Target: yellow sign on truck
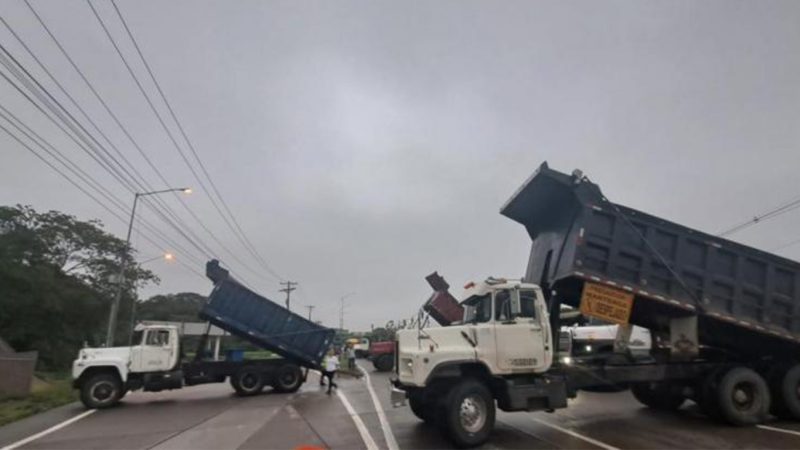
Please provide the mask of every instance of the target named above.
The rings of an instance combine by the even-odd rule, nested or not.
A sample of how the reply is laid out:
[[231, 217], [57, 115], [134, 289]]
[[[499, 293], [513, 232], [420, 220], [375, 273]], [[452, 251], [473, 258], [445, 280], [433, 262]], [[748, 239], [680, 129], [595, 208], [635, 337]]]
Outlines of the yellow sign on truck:
[[612, 287], [594, 283], [586, 282], [584, 286], [580, 304], [580, 311], [583, 315], [590, 316], [609, 322], [622, 325], [628, 323], [633, 303], [634, 294], [623, 290]]

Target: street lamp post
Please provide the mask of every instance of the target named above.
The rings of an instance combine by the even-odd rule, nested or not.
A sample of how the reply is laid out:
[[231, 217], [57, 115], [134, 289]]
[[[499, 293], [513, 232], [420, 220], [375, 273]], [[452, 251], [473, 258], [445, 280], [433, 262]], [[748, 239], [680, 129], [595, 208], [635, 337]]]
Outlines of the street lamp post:
[[126, 267], [125, 253], [130, 245], [130, 241], [133, 227], [138, 199], [141, 197], [172, 192], [183, 192], [189, 194], [192, 192], [190, 188], [171, 188], [162, 190], [142, 193], [135, 193], [126, 239], [126, 244], [120, 255], [120, 268], [117, 279], [118, 284], [116, 293], [110, 309], [106, 341], [106, 347], [112, 347], [116, 328], [118, 311], [123, 291], [124, 283], [124, 274]]

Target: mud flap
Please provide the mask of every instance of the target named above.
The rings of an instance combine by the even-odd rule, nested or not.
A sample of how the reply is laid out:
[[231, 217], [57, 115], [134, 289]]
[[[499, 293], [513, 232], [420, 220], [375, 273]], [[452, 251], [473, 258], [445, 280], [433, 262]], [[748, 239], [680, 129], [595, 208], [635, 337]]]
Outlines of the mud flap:
[[670, 338], [671, 356], [677, 360], [688, 360], [697, 356], [699, 352], [697, 324], [697, 315], [687, 316], [688, 317], [674, 318], [670, 319]]

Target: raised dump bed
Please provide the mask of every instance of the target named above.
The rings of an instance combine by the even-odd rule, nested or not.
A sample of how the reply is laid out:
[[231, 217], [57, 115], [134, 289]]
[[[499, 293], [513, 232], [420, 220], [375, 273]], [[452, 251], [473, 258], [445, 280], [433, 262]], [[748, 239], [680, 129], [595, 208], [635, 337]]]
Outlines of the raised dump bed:
[[305, 367], [318, 368], [327, 350], [332, 344], [335, 331], [312, 322], [297, 314], [248, 289], [230, 276], [227, 270], [221, 268], [215, 259], [207, 263], [206, 271], [208, 276], [214, 283], [214, 287], [199, 314], [202, 319], [207, 320], [220, 328]]
[[[737, 354], [786, 354], [787, 349], [795, 353], [800, 347], [800, 292], [800, 266], [797, 262], [678, 224], [607, 200], [598, 186], [578, 172], [567, 174], [552, 170], [544, 163], [501, 209], [502, 214], [524, 225], [532, 240], [532, 245], [526, 279], [555, 291], [559, 301], [578, 307], [586, 296], [611, 298], [619, 304], [606, 304], [604, 312], [612, 322], [628, 322], [657, 330], [666, 330], [674, 318], [696, 317], [700, 345], [732, 350]], [[608, 288], [610, 295], [601, 291]]]

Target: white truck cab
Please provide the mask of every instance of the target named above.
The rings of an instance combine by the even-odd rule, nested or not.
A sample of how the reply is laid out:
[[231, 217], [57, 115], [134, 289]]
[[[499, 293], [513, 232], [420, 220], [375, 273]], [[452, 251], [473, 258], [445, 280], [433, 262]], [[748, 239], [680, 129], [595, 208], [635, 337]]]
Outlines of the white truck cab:
[[397, 372], [391, 401], [397, 406], [408, 400], [412, 411], [424, 421], [439, 421], [453, 442], [460, 446], [473, 446], [485, 441], [494, 425], [495, 401], [500, 408], [507, 411], [539, 409], [552, 409], [566, 405], [565, 390], [549, 389], [545, 384], [558, 383], [545, 376], [552, 366], [554, 353], [550, 321], [543, 293], [539, 286], [516, 280], [490, 278], [483, 282], [467, 284], [461, 303], [465, 308], [463, 321], [446, 327], [408, 329], [397, 331]]
[[[541, 290], [538, 286], [513, 280], [491, 278], [484, 282], [467, 284], [462, 304], [465, 308], [464, 319], [461, 323], [445, 327], [399, 330], [396, 335], [399, 343], [398, 364], [398, 381], [404, 385], [422, 387], [435, 371], [452, 370], [453, 365], [477, 364], [493, 374], [502, 375], [543, 372], [549, 369], [553, 356], [549, 319]], [[526, 341], [530, 345], [518, 345]]]
[[81, 390], [81, 399], [88, 406], [98, 408], [109, 406], [115, 403], [130, 389], [135, 389], [142, 386], [145, 375], [157, 375], [159, 381], [170, 380], [165, 384], [165, 388], [176, 388], [181, 386], [173, 377], [181, 377], [174, 372], [180, 363], [180, 336], [176, 326], [164, 325], [137, 325], [133, 338], [134, 345], [129, 347], [84, 348], [79, 351], [78, 358], [74, 360], [72, 370], [73, 384]]

